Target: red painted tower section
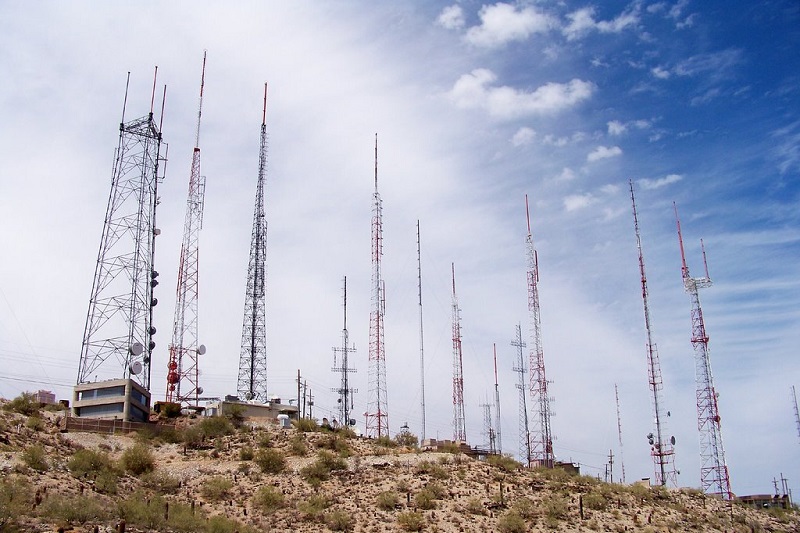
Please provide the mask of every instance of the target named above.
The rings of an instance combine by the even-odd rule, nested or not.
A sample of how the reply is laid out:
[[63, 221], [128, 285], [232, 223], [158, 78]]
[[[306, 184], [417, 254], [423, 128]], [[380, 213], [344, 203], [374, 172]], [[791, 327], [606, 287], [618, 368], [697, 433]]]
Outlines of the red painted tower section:
[[460, 312], [456, 291], [454, 264], [451, 264], [452, 276], [452, 332], [453, 354], [453, 427], [454, 429], [453, 440], [459, 442], [466, 442], [464, 396], [463, 363]]

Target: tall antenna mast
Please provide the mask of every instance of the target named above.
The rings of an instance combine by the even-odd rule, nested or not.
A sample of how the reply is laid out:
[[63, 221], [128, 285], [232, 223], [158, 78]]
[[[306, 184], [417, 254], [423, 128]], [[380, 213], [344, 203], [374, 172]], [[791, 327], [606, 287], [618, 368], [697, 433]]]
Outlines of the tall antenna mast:
[[457, 442], [466, 442], [464, 397], [464, 390], [460, 315], [460, 313], [456, 291], [454, 264], [451, 262], [452, 278], [452, 331], [453, 353], [453, 406], [454, 410], [453, 421], [454, 435], [453, 440]]
[[418, 270], [418, 290], [419, 312], [419, 329], [420, 351], [420, 368], [421, 390], [421, 441], [426, 440], [426, 416], [425, 393], [425, 379], [424, 370], [425, 370], [424, 359], [423, 324], [422, 285], [421, 276], [421, 255], [420, 232], [420, 223], [418, 219], [417, 224], [417, 248]]
[[538, 285], [539, 278], [538, 265], [538, 255], [534, 247], [531, 231], [528, 199], [525, 195], [527, 230], [526, 244], [528, 264], [527, 278], [528, 286], [528, 303], [531, 325], [531, 335], [533, 339], [533, 349], [529, 352], [531, 374], [530, 379], [530, 389], [532, 401], [537, 407], [538, 415], [535, 420], [531, 438], [531, 447], [532, 459], [535, 465], [550, 468], [554, 466], [555, 458], [552, 445], [553, 439], [550, 422], [551, 417], [550, 400], [548, 393], [548, 382], [546, 376], [541, 334], [541, 324]]
[[198, 356], [205, 353], [205, 346], [198, 343], [198, 326], [199, 234], [202, 226], [206, 177], [200, 175], [200, 151], [199, 144], [204, 86], [204, 77], [206, 61], [206, 52], [204, 52], [201, 76], [195, 144], [193, 151], [188, 190], [183, 238], [179, 265], [172, 341], [169, 347], [169, 357], [167, 379], [166, 401], [199, 405], [199, 398], [203, 391], [199, 384], [199, 372]]
[[267, 150], [266, 110], [267, 104], [267, 84], [265, 82], [259, 152], [259, 163], [247, 281], [237, 387], [237, 393], [239, 397], [249, 401], [267, 402], [267, 356], [266, 343], [267, 339], [265, 311], [267, 228], [264, 201], [264, 190], [266, 178]]
[[691, 342], [694, 350], [696, 375], [698, 426], [700, 441], [701, 471], [701, 484], [704, 492], [729, 500], [733, 497], [731, 490], [728, 468], [726, 464], [720, 424], [720, 418], [716, 391], [714, 386], [708, 344], [709, 338], [705, 330], [704, 321], [699, 298], [699, 289], [711, 286], [712, 282], [708, 274], [707, 263], [703, 249], [704, 263], [706, 275], [700, 278], [691, 278], [686, 262], [677, 208], [674, 204], [677, 229], [682, 262], [682, 274], [685, 291], [689, 294], [692, 307], [691, 311], [692, 331]]
[[377, 133], [375, 139], [375, 154], [374, 183], [371, 250], [372, 256], [371, 305], [369, 336], [369, 368], [368, 379], [369, 385], [367, 410], [366, 415], [366, 436], [376, 438], [389, 436], [384, 334], [385, 294], [384, 282], [381, 276], [381, 263], [383, 242], [382, 229], [382, 201], [378, 191], [377, 156]]
[[616, 382], [614, 386], [615, 391], [617, 422], [619, 445], [619, 452], [621, 467], [621, 476], [623, 485], [626, 481], [625, 470], [623, 455], [623, 446], [622, 431], [620, 411], [620, 406], [618, 390]]
[[522, 337], [521, 323], [516, 326], [516, 338], [510, 343], [517, 348], [517, 364], [513, 367], [513, 371], [519, 373], [519, 382], [515, 385], [519, 392], [519, 453], [526, 466], [530, 466], [532, 458], [530, 433], [526, 399], [528, 386], [526, 382], [525, 375], [527, 372], [524, 359], [524, 348], [527, 346]]
[[800, 411], [798, 410], [798, 406], [795, 388], [793, 385], [791, 388], [792, 396], [794, 411], [796, 426], [798, 434], [798, 437], [800, 437]]
[[[343, 282], [343, 317], [342, 344], [341, 348], [333, 347], [334, 355], [334, 363], [333, 372], [339, 372], [341, 376], [341, 384], [339, 388], [331, 389], [339, 394], [338, 402], [339, 420], [343, 426], [349, 427], [351, 418], [350, 414], [353, 408], [353, 395], [357, 390], [350, 387], [348, 374], [356, 372], [356, 369], [349, 367], [349, 354], [355, 353], [356, 349], [349, 344], [349, 335], [347, 327], [347, 284], [345, 275]], [[341, 365], [337, 367], [337, 355], [341, 356]]]
[[[155, 238], [160, 232], [156, 226], [157, 186], [164, 178], [159, 172], [159, 164], [166, 159], [161, 153], [162, 134], [153, 117], [152, 97], [150, 112], [142, 117], [121, 124], [112, 175], [112, 180], [90, 296], [82, 343], [77, 380], [77, 385], [99, 380], [123, 378], [133, 380], [146, 389], [150, 390], [151, 360], [155, 345], [152, 309], [157, 303], [153, 290], [157, 283], [158, 273], [154, 270]], [[127, 105], [127, 82], [123, 108]]]
[[493, 356], [494, 366], [495, 388], [495, 417], [496, 425], [495, 434], [497, 445], [497, 453], [502, 455], [502, 439], [500, 409], [500, 399], [497, 368], [497, 363], [496, 344], [493, 342]]
[[486, 403], [480, 404], [484, 417], [484, 433], [487, 439], [486, 444], [489, 454], [497, 454], [496, 441], [496, 435], [492, 419], [491, 408], [491, 404], [489, 403], [487, 397]]
[[662, 397], [663, 383], [659, 357], [656, 344], [653, 339], [648, 299], [648, 292], [638, 219], [635, 201], [633, 181], [629, 180], [630, 193], [632, 205], [634, 224], [638, 253], [647, 344], [646, 343], [649, 384], [655, 425], [655, 433], [648, 434], [648, 441], [651, 447], [651, 454], [654, 464], [656, 484], [663, 486], [669, 485], [677, 488], [677, 474], [674, 464], [674, 437], [665, 440], [666, 425], [662, 415]]

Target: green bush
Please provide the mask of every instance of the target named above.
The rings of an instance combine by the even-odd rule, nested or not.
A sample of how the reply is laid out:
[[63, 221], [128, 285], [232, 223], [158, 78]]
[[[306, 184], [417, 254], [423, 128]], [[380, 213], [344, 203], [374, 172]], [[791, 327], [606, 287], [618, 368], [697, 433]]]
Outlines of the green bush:
[[487, 463], [498, 468], [507, 472], [513, 472], [517, 470], [521, 467], [521, 464], [512, 458], [507, 456], [501, 455], [490, 455], [487, 460]]
[[283, 455], [280, 451], [273, 449], [262, 449], [257, 452], [253, 460], [261, 469], [263, 473], [277, 474], [283, 471], [286, 466], [286, 461]]
[[512, 509], [522, 517], [523, 519], [530, 520], [536, 517], [537, 513], [536, 506], [533, 501], [526, 497], [522, 497], [514, 502]]
[[308, 418], [302, 418], [297, 420], [293, 420], [292, 423], [297, 430], [301, 432], [314, 432], [320, 430], [316, 420]]
[[198, 425], [194, 425], [188, 427], [183, 430], [181, 435], [182, 441], [188, 448], [197, 449], [201, 447], [205, 438], [202, 428]]
[[327, 527], [333, 531], [349, 531], [353, 529], [355, 525], [352, 515], [344, 511], [336, 510], [326, 514], [324, 520]]
[[297, 508], [306, 520], [319, 520], [323, 518], [324, 511], [330, 506], [330, 502], [326, 496], [321, 494], [316, 494], [309, 497], [306, 501], [297, 503]]
[[232, 482], [226, 478], [217, 476], [206, 480], [203, 484], [200, 491], [202, 496], [207, 500], [212, 501], [219, 501], [227, 498], [233, 486]]
[[87, 495], [75, 495], [71, 496], [63, 495], [52, 495], [45, 500], [41, 513], [46, 517], [63, 525], [79, 524], [83, 524], [90, 521], [100, 521], [109, 518], [109, 512], [97, 498]]
[[376, 498], [376, 503], [379, 508], [386, 511], [394, 510], [399, 501], [397, 493], [390, 491], [384, 491], [379, 494]]
[[375, 442], [378, 446], [382, 446], [388, 448], [393, 448], [398, 446], [397, 442], [386, 435], [382, 435], [377, 438]]
[[353, 453], [346, 439], [337, 433], [326, 434], [315, 443], [317, 448], [325, 449], [337, 452], [341, 457], [348, 457]]
[[34, 415], [29, 417], [26, 422], [26, 427], [34, 431], [39, 432], [43, 431], [45, 428], [45, 423], [43, 419], [38, 415]]
[[295, 434], [290, 441], [290, 450], [294, 455], [301, 456], [307, 456], [308, 450], [305, 440], [303, 436], [299, 434]]
[[89, 449], [84, 448], [75, 452], [67, 464], [67, 468], [74, 477], [79, 478], [96, 478], [102, 471], [106, 470], [113, 469], [113, 460], [104, 452], [99, 452]]
[[121, 463], [124, 470], [136, 476], [149, 472], [155, 469], [155, 460], [150, 448], [145, 444], [141, 443], [137, 443], [124, 451], [121, 457]]
[[49, 469], [49, 465], [44, 447], [40, 444], [35, 444], [26, 448], [21, 455], [22, 460], [26, 465], [34, 470], [41, 472], [47, 471]]
[[598, 510], [605, 510], [608, 505], [608, 501], [602, 493], [598, 491], [593, 491], [582, 496], [584, 506], [589, 509]]
[[426, 488], [421, 491], [415, 495], [414, 500], [416, 506], [421, 509], [428, 510], [436, 508], [436, 498], [433, 493]]
[[523, 533], [527, 531], [527, 526], [524, 519], [514, 510], [510, 510], [502, 515], [497, 521], [498, 530], [503, 533]]
[[254, 457], [254, 451], [252, 447], [247, 445], [240, 449], [239, 456], [240, 456], [240, 460], [245, 461], [251, 461]]
[[396, 445], [413, 448], [419, 444], [419, 440], [417, 436], [407, 431], [399, 433], [395, 438]]
[[227, 418], [218, 416], [204, 418], [199, 424], [199, 426], [203, 436], [209, 439], [213, 439], [224, 436], [230, 435], [234, 433], [234, 428], [230, 421]]
[[223, 414], [230, 422], [235, 428], [241, 427], [245, 419], [245, 413], [246, 409], [244, 405], [238, 404], [225, 404]]
[[101, 493], [108, 494], [116, 494], [118, 486], [118, 475], [115, 470], [105, 469], [95, 476], [94, 485], [95, 490]]
[[36, 398], [36, 394], [29, 392], [24, 392], [4, 405], [4, 409], [18, 413], [27, 416], [32, 416], [40, 412], [40, 405]]
[[411, 511], [399, 513], [397, 521], [401, 528], [405, 531], [422, 531], [426, 525], [424, 517], [422, 513]]
[[262, 486], [257, 492], [253, 498], [253, 505], [263, 513], [266, 514], [270, 514], [283, 507], [285, 500], [283, 493], [271, 486]]
[[441, 499], [445, 498], [448, 494], [447, 490], [441, 484], [436, 482], [433, 482], [428, 484], [424, 489], [430, 491], [433, 496], [437, 499]]
[[557, 521], [564, 519], [568, 516], [568, 503], [566, 498], [557, 494], [552, 494], [543, 501], [543, 503], [546, 517], [552, 521], [553, 520]]
[[159, 494], [172, 494], [177, 492], [181, 485], [181, 481], [168, 473], [155, 470], [144, 474], [139, 478], [142, 485], [147, 488]]
[[484, 515], [486, 510], [482, 502], [479, 498], [473, 497], [468, 500], [465, 508], [468, 513], [478, 515]]
[[118, 517], [126, 521], [129, 526], [135, 526], [156, 531], [161, 531], [165, 529], [166, 521], [165, 516], [165, 507], [166, 501], [162, 496], [158, 495], [151, 496], [142, 491], [136, 491], [127, 498], [117, 502], [117, 513]]
[[14, 522], [18, 518], [26, 515], [33, 506], [34, 496], [34, 490], [32, 486], [25, 478], [18, 476], [7, 476], [0, 477], [0, 532], [6, 526], [10, 527]]

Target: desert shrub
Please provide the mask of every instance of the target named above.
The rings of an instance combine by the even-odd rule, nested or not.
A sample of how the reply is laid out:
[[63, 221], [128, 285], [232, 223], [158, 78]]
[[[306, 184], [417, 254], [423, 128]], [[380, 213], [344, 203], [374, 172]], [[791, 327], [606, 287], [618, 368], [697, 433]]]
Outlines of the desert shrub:
[[308, 418], [303, 418], [291, 421], [296, 429], [301, 432], [311, 432], [318, 431], [319, 427], [316, 420]]
[[313, 487], [317, 487], [324, 481], [330, 478], [330, 470], [325, 467], [324, 465], [317, 461], [314, 462], [300, 469], [300, 477]]
[[175, 427], [165, 426], [158, 435], [158, 439], [163, 442], [173, 444], [183, 442], [183, 436], [182, 432], [176, 429]]
[[4, 409], [18, 413], [27, 416], [32, 416], [39, 413], [40, 409], [40, 405], [36, 398], [36, 394], [29, 392], [24, 392], [4, 405]]
[[454, 454], [461, 454], [461, 449], [459, 445], [453, 442], [447, 442], [449, 443], [439, 444], [438, 450], [442, 452]]
[[230, 421], [227, 418], [218, 416], [204, 418], [199, 424], [199, 427], [204, 437], [212, 439], [228, 435], [234, 433], [234, 428]]
[[415, 495], [414, 500], [416, 506], [421, 509], [427, 510], [436, 508], [436, 499], [434, 495], [431, 491], [426, 488], [421, 491]]
[[109, 518], [109, 511], [95, 497], [80, 495], [53, 495], [46, 500], [40, 513], [46, 517], [63, 525], [78, 524], [83, 524], [90, 521], [103, 520]]
[[121, 463], [124, 470], [136, 476], [149, 472], [155, 469], [155, 460], [151, 450], [147, 445], [141, 443], [137, 443], [125, 450], [121, 457]]
[[231, 425], [236, 428], [241, 427], [245, 419], [245, 406], [240, 404], [226, 404], [224, 407], [224, 411], [223, 413], [226, 419], [230, 421]]
[[155, 470], [146, 473], [139, 477], [140, 481], [143, 486], [160, 494], [173, 494], [180, 488], [181, 484], [180, 480], [168, 473]]
[[582, 496], [584, 506], [589, 509], [598, 510], [605, 510], [608, 505], [608, 501], [606, 497], [602, 492], [598, 491], [592, 491]]
[[473, 497], [468, 500], [465, 508], [468, 513], [478, 515], [485, 515], [485, 508], [482, 502], [479, 498]]
[[271, 486], [262, 486], [256, 493], [253, 498], [253, 505], [263, 513], [266, 514], [270, 514], [283, 507], [285, 500], [283, 493]]
[[257, 452], [253, 460], [261, 469], [261, 472], [275, 474], [282, 472], [286, 466], [286, 461], [283, 455], [280, 451], [273, 449], [262, 449]]
[[397, 447], [398, 443], [387, 435], [383, 435], [376, 438], [375, 442], [378, 446], [382, 446], [388, 448], [392, 448]]
[[43, 431], [45, 428], [45, 423], [43, 419], [38, 415], [34, 415], [29, 417], [26, 422], [26, 427], [34, 431], [39, 432]]
[[550, 496], [544, 499], [543, 504], [546, 518], [552, 521], [562, 520], [568, 516], [568, 502], [564, 497], [557, 494], [551, 494]]
[[252, 447], [248, 445], [241, 447], [239, 454], [240, 460], [244, 461], [248, 461], [254, 459], [254, 451]]
[[333, 531], [349, 531], [353, 529], [355, 524], [351, 514], [340, 510], [336, 510], [325, 514], [324, 519], [326, 526]]
[[397, 493], [390, 491], [384, 491], [379, 494], [376, 498], [376, 503], [379, 508], [387, 511], [394, 510], [399, 501]]
[[410, 491], [411, 487], [407, 480], [403, 479], [399, 479], [401, 480], [398, 480], [395, 487], [397, 491], [406, 493]]
[[324, 511], [330, 506], [330, 502], [326, 496], [321, 494], [316, 494], [311, 496], [305, 501], [297, 503], [297, 508], [306, 520], [319, 520], [323, 518]]
[[417, 436], [409, 432], [405, 431], [400, 433], [395, 437], [395, 441], [397, 445], [402, 446], [413, 448], [419, 444], [419, 440]]
[[527, 531], [527, 526], [524, 519], [514, 510], [510, 510], [505, 513], [498, 519], [497, 526], [499, 531], [503, 533], [523, 533]]
[[187, 427], [181, 432], [182, 442], [189, 448], [196, 449], [201, 447], [204, 441], [204, 436], [203, 431], [199, 425], [193, 425], [188, 427]]
[[22, 452], [21, 457], [22, 461], [29, 467], [36, 471], [43, 472], [49, 470], [49, 465], [44, 447], [40, 444], [35, 444], [28, 447]]
[[290, 441], [290, 450], [292, 454], [299, 456], [307, 456], [308, 450], [305, 440], [303, 436], [299, 434], [295, 434]]
[[430, 491], [433, 496], [437, 499], [441, 499], [445, 498], [448, 494], [446, 488], [437, 482], [433, 482], [428, 484], [424, 489]]
[[160, 417], [165, 418], [176, 418], [180, 416], [181, 412], [181, 404], [177, 402], [166, 402], [161, 404], [160, 411]]
[[165, 529], [166, 520], [165, 517], [165, 504], [166, 502], [162, 496], [158, 495], [151, 496], [141, 491], [136, 491], [127, 498], [118, 501], [116, 510], [118, 517], [126, 521], [129, 526], [137, 526], [151, 530], [160, 531]]
[[271, 448], [274, 444], [273, 439], [273, 435], [270, 433], [265, 431], [261, 433], [257, 443], [258, 448]]
[[423, 514], [418, 512], [408, 511], [410, 512], [404, 512], [399, 514], [397, 520], [401, 528], [405, 531], [422, 531], [425, 526], [425, 520]]
[[85, 448], [76, 451], [68, 462], [67, 467], [71, 474], [77, 478], [88, 478], [95, 479], [103, 470], [113, 470], [113, 460], [104, 452], [100, 452]]
[[556, 468], [536, 467], [533, 471], [542, 477], [548, 480], [553, 481], [565, 482], [571, 479], [572, 475], [565, 470], [561, 468]]
[[524, 519], [528, 520], [533, 519], [536, 515], [536, 507], [533, 501], [528, 498], [522, 497], [515, 501], [513, 505], [512, 504], [512, 509]]
[[209, 479], [204, 482], [201, 488], [201, 493], [204, 498], [211, 501], [218, 501], [224, 499], [228, 496], [230, 491], [233, 486], [232, 482], [228, 478], [217, 476]]
[[118, 486], [118, 475], [116, 471], [111, 469], [104, 469], [94, 478], [94, 487], [96, 491], [106, 494], [116, 494]]
[[326, 434], [315, 443], [317, 448], [325, 449], [337, 452], [341, 457], [347, 457], [351, 455], [352, 451], [346, 439], [337, 433]]
[[0, 479], [0, 531], [4, 531], [5, 526], [10, 526], [16, 518], [24, 516], [33, 506], [34, 494], [34, 490], [32, 486], [25, 478], [17, 476], [2, 476]]
[[487, 462], [489, 464], [507, 472], [513, 472], [517, 470], [521, 467], [521, 464], [512, 458], [507, 456], [501, 455], [492, 455], [488, 457]]

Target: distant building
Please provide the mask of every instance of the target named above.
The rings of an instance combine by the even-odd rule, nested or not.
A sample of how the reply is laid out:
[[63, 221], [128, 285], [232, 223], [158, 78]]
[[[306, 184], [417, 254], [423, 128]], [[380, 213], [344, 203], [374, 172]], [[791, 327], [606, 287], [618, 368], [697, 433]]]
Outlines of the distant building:
[[116, 379], [92, 383], [84, 383], [74, 387], [72, 409], [73, 416], [89, 418], [110, 419], [116, 419], [139, 422], [148, 422], [150, 412], [150, 392], [134, 381], [129, 379]]
[[294, 405], [282, 404], [280, 398], [274, 398], [266, 403], [259, 403], [243, 402], [230, 396], [226, 396], [226, 400], [208, 403], [203, 413], [206, 416], [220, 416], [225, 414], [227, 408], [235, 406], [241, 406], [242, 416], [250, 418], [263, 418], [278, 419], [279, 415], [285, 415], [290, 419], [298, 419], [298, 407]]
[[772, 508], [791, 509], [791, 503], [788, 495], [779, 495], [761, 494], [759, 495], [755, 495], [741, 496], [737, 498], [738, 501], [746, 505], [761, 509], [766, 508]]
[[44, 404], [56, 404], [55, 394], [51, 391], [39, 390], [36, 394], [36, 399], [39, 403]]

